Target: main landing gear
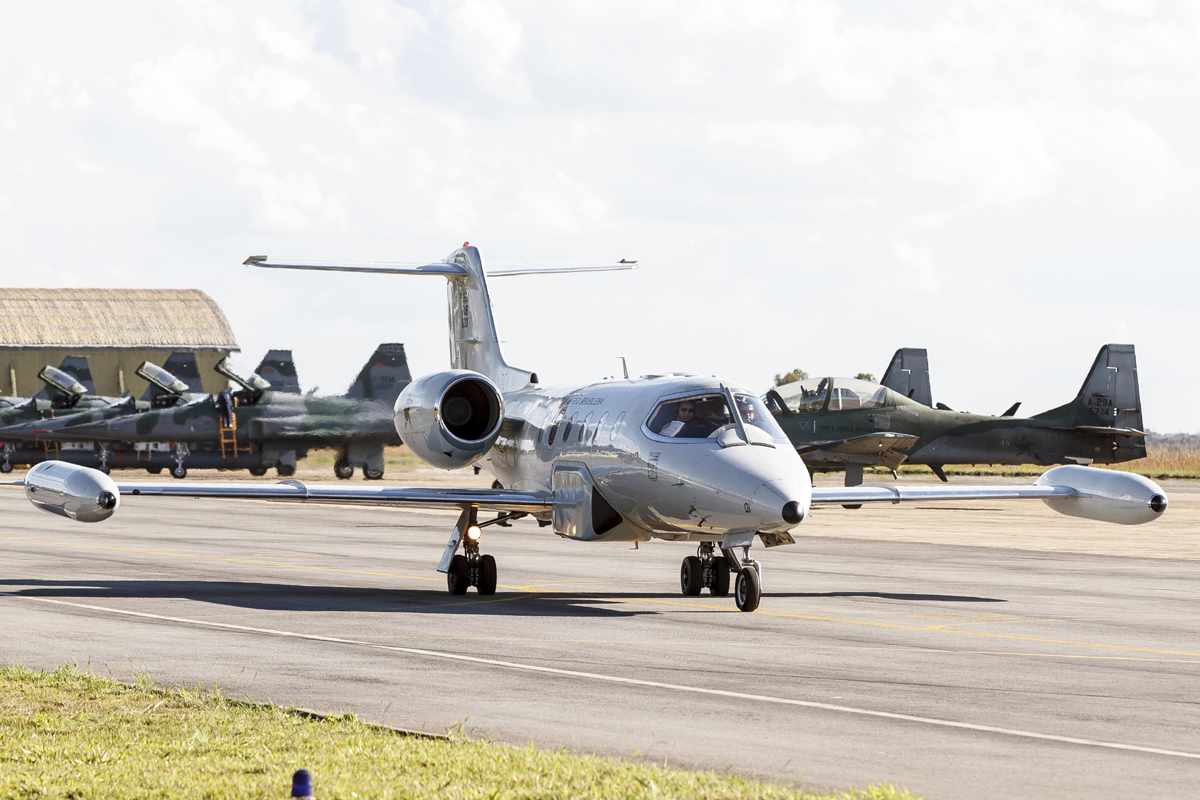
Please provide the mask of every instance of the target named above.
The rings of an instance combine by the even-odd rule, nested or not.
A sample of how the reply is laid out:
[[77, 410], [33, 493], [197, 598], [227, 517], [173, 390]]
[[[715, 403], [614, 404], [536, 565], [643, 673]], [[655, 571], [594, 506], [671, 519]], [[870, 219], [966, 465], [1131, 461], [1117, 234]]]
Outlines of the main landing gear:
[[749, 557], [749, 545], [742, 545], [743, 557], [739, 558], [733, 548], [722, 548], [720, 556], [715, 554], [716, 548], [713, 542], [702, 542], [698, 548], [697, 555], [684, 558], [681, 566], [680, 581], [682, 594], [686, 596], [698, 596], [704, 588], [708, 588], [712, 596], [728, 596], [731, 573], [736, 572], [735, 603], [739, 611], [748, 612], [756, 610], [760, 603], [762, 594], [761, 566]]
[[[469, 508], [462, 511], [444, 551], [438, 570], [446, 573], [448, 591], [455, 595], [463, 595], [473, 585], [481, 595], [492, 595], [496, 592], [498, 576], [497, 562], [492, 555], [479, 552], [483, 528], [493, 524], [506, 526], [510, 520], [526, 516], [520, 512], [501, 514], [494, 519], [479, 523], [477, 509]], [[463, 552], [457, 553], [460, 544]]]

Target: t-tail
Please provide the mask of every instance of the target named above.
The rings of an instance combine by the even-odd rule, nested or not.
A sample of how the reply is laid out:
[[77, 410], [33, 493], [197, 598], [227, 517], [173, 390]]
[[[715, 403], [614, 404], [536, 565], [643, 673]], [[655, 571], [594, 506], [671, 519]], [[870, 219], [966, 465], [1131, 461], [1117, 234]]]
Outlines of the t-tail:
[[1140, 434], [1144, 431], [1135, 349], [1133, 344], [1106, 344], [1100, 350], [1078, 394], [1072, 402], [1037, 415], [1035, 419], [1053, 422], [1068, 427], [1105, 432]]
[[442, 261], [411, 267], [398, 267], [382, 265], [326, 265], [273, 263], [265, 256], [252, 256], [243, 263], [255, 267], [400, 275], [432, 275], [446, 278], [448, 285], [448, 306], [450, 361], [452, 369], [479, 372], [492, 381], [502, 393], [517, 390], [537, 381], [537, 373], [515, 367], [506, 362], [501, 351], [487, 285], [487, 278], [537, 274], [623, 270], [636, 268], [636, 262], [624, 260], [612, 265], [575, 267], [523, 267], [490, 271], [486, 276], [478, 249], [467, 242]]
[[362, 368], [357, 377], [346, 393], [347, 398], [385, 402], [390, 408], [401, 392], [412, 380], [403, 343], [384, 343], [379, 345], [370, 358]]
[[927, 350], [923, 348], [901, 348], [895, 352], [881, 381], [882, 385], [916, 401], [926, 406], [933, 406], [929, 373]]
[[301, 388], [293, 358], [293, 352], [288, 349], [271, 349], [266, 353], [255, 372], [268, 381], [271, 385], [271, 391], [291, 394], [301, 394]]

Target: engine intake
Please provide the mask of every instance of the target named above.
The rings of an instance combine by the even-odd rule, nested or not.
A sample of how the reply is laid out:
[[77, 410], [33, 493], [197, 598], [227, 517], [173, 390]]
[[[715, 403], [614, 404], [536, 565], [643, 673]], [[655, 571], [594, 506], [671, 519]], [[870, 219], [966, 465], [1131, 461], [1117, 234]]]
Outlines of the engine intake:
[[420, 377], [409, 384], [397, 398], [394, 420], [397, 431], [405, 444], [421, 459], [434, 466], [445, 469], [454, 469], [470, 465], [484, 456], [491, 448], [499, 434], [503, 416], [503, 398], [495, 384], [483, 374], [467, 370], [450, 370]]

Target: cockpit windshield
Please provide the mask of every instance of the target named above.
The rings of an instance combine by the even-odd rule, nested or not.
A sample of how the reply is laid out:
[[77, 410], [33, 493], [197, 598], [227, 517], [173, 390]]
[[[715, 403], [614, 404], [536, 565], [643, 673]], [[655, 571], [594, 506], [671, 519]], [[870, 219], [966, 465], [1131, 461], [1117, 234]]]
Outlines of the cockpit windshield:
[[188, 385], [165, 369], [149, 361], [145, 361], [135, 370], [135, 374], [153, 384], [163, 391], [175, 395], [181, 395], [188, 390]]
[[[646, 424], [651, 433], [667, 438], [696, 440], [709, 438], [725, 427], [734, 425], [735, 421], [723, 393], [709, 393], [665, 400], [656, 407]], [[736, 393], [734, 397], [743, 424], [748, 428], [758, 428], [766, 439], [788, 446], [788, 439], [760, 399], [750, 394]]]
[[823, 378], [818, 381], [805, 380], [789, 383], [775, 388], [768, 394], [778, 398], [774, 405], [781, 401], [788, 412], [804, 414], [860, 409], [869, 409], [895, 406], [908, 401], [888, 388], [863, 380], [844, 378]]
[[47, 365], [37, 374], [39, 378], [49, 386], [67, 395], [77, 396], [85, 394], [87, 390], [75, 377], [58, 368]]

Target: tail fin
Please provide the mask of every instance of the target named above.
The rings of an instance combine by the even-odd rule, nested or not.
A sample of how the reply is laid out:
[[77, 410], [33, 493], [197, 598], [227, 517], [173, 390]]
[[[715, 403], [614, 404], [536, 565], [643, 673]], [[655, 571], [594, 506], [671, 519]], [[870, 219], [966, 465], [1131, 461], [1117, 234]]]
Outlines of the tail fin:
[[271, 349], [265, 355], [255, 372], [270, 382], [272, 391], [295, 394], [301, 394], [301, 389], [291, 350], [283, 349]]
[[882, 380], [882, 385], [927, 406], [933, 406], [929, 373], [927, 350], [923, 348], [901, 348], [895, 352]]
[[401, 392], [411, 381], [411, 374], [409, 369], [403, 343], [385, 343], [378, 346], [372, 356], [363, 367], [346, 394], [349, 398], [384, 402], [391, 406]]
[[[198, 393], [203, 392], [202, 382], [196, 358], [195, 353], [190, 351], [173, 351], [161, 367], [188, 386], [186, 391]], [[163, 390], [150, 382], [140, 399], [149, 401], [156, 397], [164, 394]]]
[[1100, 350], [1076, 398], [1070, 403], [1035, 416], [1042, 419], [1054, 419], [1074, 427], [1083, 426], [1144, 430], [1137, 370], [1135, 347], [1131, 344], [1106, 344]]
[[[415, 267], [283, 264], [270, 262], [266, 256], [250, 256], [243, 264], [263, 268], [291, 269], [401, 275], [432, 275], [444, 277], [448, 283], [451, 368], [477, 371], [492, 379], [503, 393], [537, 382], [537, 374], [508, 365], [501, 353], [484, 272], [478, 249], [466, 242], [443, 261]], [[587, 272], [634, 269], [637, 262], [623, 260], [613, 265], [581, 267], [516, 268], [492, 272], [494, 277], [572, 272]]]

